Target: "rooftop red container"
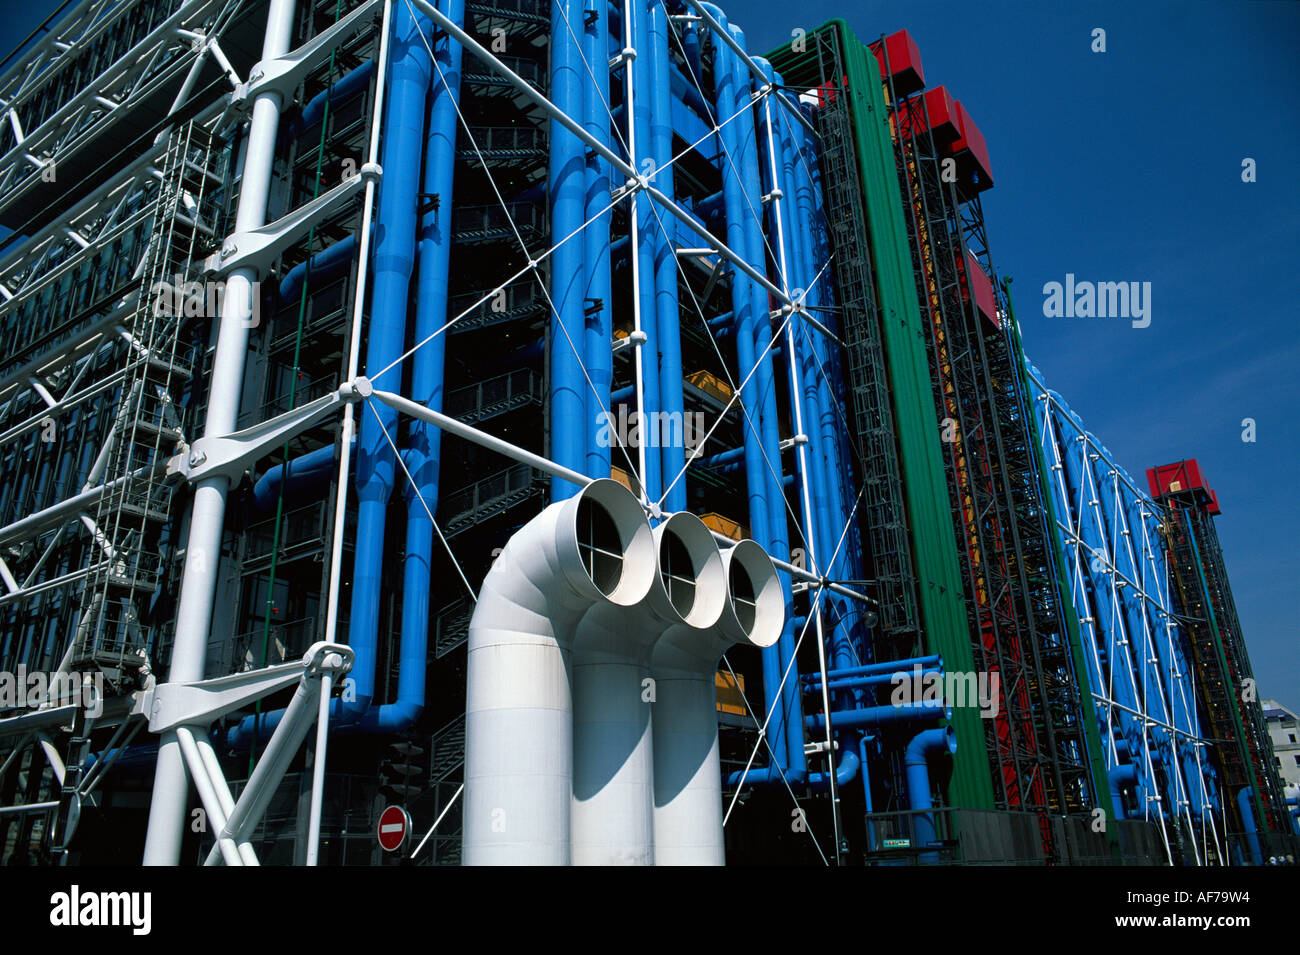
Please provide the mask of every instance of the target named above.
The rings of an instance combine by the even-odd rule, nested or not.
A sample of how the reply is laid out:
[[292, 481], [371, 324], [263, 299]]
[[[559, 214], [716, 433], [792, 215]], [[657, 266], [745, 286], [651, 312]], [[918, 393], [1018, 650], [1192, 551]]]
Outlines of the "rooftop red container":
[[996, 328], [1000, 328], [994, 291], [991, 279], [967, 249], [964, 256], [965, 267], [959, 266], [963, 298], [969, 298], [972, 292], [976, 306], [986, 319]]
[[959, 100], [954, 106], [961, 136], [951, 144], [952, 153], [957, 159], [959, 180], [975, 192], [981, 192], [993, 186], [990, 160], [987, 145], [982, 133]]
[[1207, 512], [1212, 515], [1218, 515], [1220, 511], [1217, 495], [1208, 485], [1196, 459], [1185, 459], [1177, 462], [1153, 468], [1147, 470], [1148, 483], [1152, 496], [1157, 499], [1167, 495], [1192, 492], [1198, 504], [1206, 508]]
[[957, 105], [944, 86], [940, 86], [927, 91], [920, 101], [910, 104], [901, 117], [902, 133], [908, 137], [914, 136], [925, 129], [927, 119], [937, 145], [946, 146], [960, 139], [962, 134], [958, 118]]
[[870, 45], [878, 61], [882, 77], [887, 81], [892, 78], [895, 95], [899, 97], [907, 96], [924, 88], [925, 84], [919, 49], [907, 30], [902, 30]]

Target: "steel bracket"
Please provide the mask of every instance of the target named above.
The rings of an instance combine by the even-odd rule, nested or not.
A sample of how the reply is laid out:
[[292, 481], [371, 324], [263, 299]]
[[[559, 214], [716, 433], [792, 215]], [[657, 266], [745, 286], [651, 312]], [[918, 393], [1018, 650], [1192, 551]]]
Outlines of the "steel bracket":
[[246, 429], [221, 436], [200, 438], [167, 461], [166, 478], [180, 477], [188, 481], [196, 481], [219, 475], [233, 477], [241, 473], [273, 448], [281, 445], [345, 405], [359, 400], [359, 395], [351, 383], [345, 383], [338, 390]]
[[349, 14], [301, 46], [280, 57], [260, 62], [253, 67], [247, 82], [238, 85], [232, 95], [232, 106], [244, 109], [259, 96], [269, 92], [277, 93], [283, 99], [299, 86], [307, 74], [317, 66], [346, 38], [359, 29], [368, 13], [378, 4], [378, 0], [367, 0]]
[[301, 680], [318, 679], [324, 672], [331, 672], [336, 679], [350, 671], [354, 658], [353, 650], [345, 645], [319, 642], [310, 647], [302, 660], [220, 677], [188, 683], [164, 683], [137, 695], [132, 713], [147, 716], [150, 733], [162, 733], [183, 725], [208, 726], [216, 719]]
[[228, 236], [219, 251], [207, 257], [203, 262], [203, 274], [225, 274], [240, 268], [251, 268], [260, 275], [268, 271], [271, 264], [284, 250], [301, 238], [311, 225], [353, 196], [367, 178], [380, 176], [378, 165], [367, 164], [359, 173], [273, 222], [258, 228]]

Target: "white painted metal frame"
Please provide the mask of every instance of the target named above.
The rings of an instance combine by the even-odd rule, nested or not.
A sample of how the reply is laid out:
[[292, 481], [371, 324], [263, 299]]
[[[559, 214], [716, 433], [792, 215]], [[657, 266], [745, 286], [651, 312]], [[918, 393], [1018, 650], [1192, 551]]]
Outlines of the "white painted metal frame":
[[[1091, 687], [1091, 694], [1105, 722], [1105, 760], [1108, 771], [1118, 763], [1113, 731], [1117, 712], [1135, 717], [1142, 728], [1143, 752], [1129, 754], [1144, 763], [1146, 779], [1154, 790], [1143, 807], [1143, 818], [1159, 823], [1170, 865], [1174, 857], [1163, 813], [1149, 802], [1168, 802], [1168, 809], [1185, 820], [1189, 832], [1197, 832], [1190, 810], [1189, 786], [1196, 786], [1203, 805], [1210, 801], [1200, 753], [1208, 744], [1200, 732], [1192, 674], [1174, 671], [1172, 687], [1150, 686], [1146, 680], [1147, 667], [1141, 667], [1141, 680], [1135, 673], [1135, 653], [1148, 661], [1160, 661], [1156, 641], [1164, 642], [1166, 660], [1177, 660], [1173, 652], [1178, 633], [1169, 605], [1168, 580], [1162, 549], [1150, 536], [1147, 518], [1157, 514], [1157, 505], [1141, 506], [1141, 553], [1139, 557], [1122, 501], [1122, 489], [1139, 502], [1146, 496], [1084, 432], [1070, 438], [1079, 445], [1075, 450], [1061, 447], [1056, 436], [1052, 410], [1057, 403], [1037, 379], [1040, 432], [1051, 449], [1051, 481], [1059, 507], [1057, 530], [1064, 542], [1073, 602], [1080, 609], [1079, 622], [1095, 671], [1108, 673], [1108, 685]], [[1115, 625], [1108, 630], [1084, 610], [1089, 567], [1095, 565], [1109, 582], [1109, 591], [1095, 595], [1111, 604]], [[1072, 502], [1064, 478], [1065, 460], [1070, 453], [1106, 463], [1109, 485], [1097, 487], [1090, 467], [1080, 467], [1084, 480]], [[1166, 795], [1158, 792], [1152, 762], [1153, 731], [1164, 735], [1175, 755], [1172, 766], [1164, 766], [1174, 790]], [[1121, 607], [1121, 591], [1138, 600], [1143, 632], [1131, 635]], [[1197, 863], [1204, 863], [1212, 839], [1219, 859], [1224, 862], [1217, 829], [1202, 827], [1199, 845], [1193, 845]], [[1101, 530], [1104, 546], [1100, 553], [1085, 543], [1079, 521], [1086, 512]], [[1138, 710], [1118, 702], [1114, 685], [1118, 673], [1144, 707]], [[1176, 692], [1191, 720], [1183, 726], [1175, 720], [1167, 694]], [[1189, 746], [1198, 769], [1196, 779], [1188, 780], [1179, 753]], [[1103, 493], [1111, 499], [1114, 517], [1108, 524], [1100, 507]], [[1103, 647], [1110, 667], [1102, 666], [1101, 654]]]

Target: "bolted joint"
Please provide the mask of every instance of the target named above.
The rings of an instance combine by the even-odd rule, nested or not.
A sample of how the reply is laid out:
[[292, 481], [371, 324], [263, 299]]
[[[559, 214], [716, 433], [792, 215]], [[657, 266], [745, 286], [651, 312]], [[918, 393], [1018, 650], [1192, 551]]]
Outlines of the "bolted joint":
[[304, 674], [303, 679], [319, 679], [327, 673], [336, 678], [345, 675], [352, 667], [354, 660], [354, 651], [346, 645], [320, 642], [311, 646], [303, 657]]

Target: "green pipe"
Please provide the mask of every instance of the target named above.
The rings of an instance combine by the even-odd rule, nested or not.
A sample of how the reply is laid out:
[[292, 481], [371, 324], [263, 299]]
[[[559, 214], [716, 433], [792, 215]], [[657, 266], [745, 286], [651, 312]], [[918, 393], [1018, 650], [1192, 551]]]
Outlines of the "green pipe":
[[[281, 481], [277, 496], [267, 594], [259, 666], [267, 666], [271, 617], [274, 606], [274, 588], [278, 566], [279, 543], [286, 481]], [[308, 253], [301, 288], [289, 398], [290, 410], [295, 406], [297, 379], [299, 373], [306, 307], [309, 291], [311, 272], [311, 249], [317, 227], [313, 224], [309, 232], [307, 243]], [[312, 199], [317, 198], [322, 180], [324, 151], [331, 102], [328, 95], [324, 102], [320, 123], [321, 133], [318, 145]], [[261, 720], [253, 719], [253, 741], [249, 751], [249, 772], [251, 777], [258, 748], [258, 728]], [[327, 81], [327, 90], [333, 89], [337, 53], [337, 49], [331, 52]], [[281, 468], [286, 469], [289, 459], [290, 445], [286, 442], [281, 448]], [[336, 0], [335, 19], [337, 23], [341, 10], [342, 0]], [[261, 715], [261, 699], [255, 703], [255, 715]]]
[[[796, 55], [788, 44], [768, 57], [788, 79], [801, 67], [815, 69], [816, 39], [831, 34], [842, 50], [866, 217], [871, 235], [870, 253], [881, 319], [881, 330], [894, 408], [906, 509], [914, 543], [913, 551], [926, 653], [940, 653], [951, 670], [974, 672], [974, 660], [955, 536], [948, 515], [948, 493], [938, 425], [931, 392], [925, 330], [921, 322], [887, 110], [877, 60], [843, 19], [832, 19], [804, 39], [810, 52]], [[959, 740], [948, 798], [952, 805], [981, 809], [996, 808], [984, 728], [976, 709], [956, 708], [951, 723]]]
[[[1204, 576], [1202, 561], [1191, 516], [1189, 512], [1186, 516], [1186, 530], [1192, 549], [1201, 594], [1206, 610], [1206, 617], [1210, 624], [1218, 664], [1226, 682], [1230, 675], [1223, 646], [1222, 638], [1208, 592], [1208, 586]], [[1234, 730], [1241, 753], [1241, 759], [1249, 776], [1254, 776], [1254, 763], [1246, 743], [1238, 699], [1239, 687], [1232, 687], [1232, 703], [1231, 712]], [[1259, 787], [1252, 782], [1248, 784], [1251, 794], [1251, 804], [1256, 817], [1256, 831], [1265, 835], [1269, 831], [1268, 821], [1258, 791]], [[1233, 802], [1231, 795], [1226, 795], [1226, 779], [1225, 794], [1221, 795], [1221, 803]]]
[[[1043, 449], [1043, 438], [1039, 429], [1028, 371], [1028, 364], [1023, 348], [1010, 289], [1011, 278], [1003, 278], [1002, 287], [1007, 301], [1009, 328], [1008, 335], [1019, 375], [1040, 491], [1049, 523], [1048, 541], [1056, 568], [1058, 603], [1062, 607], [1085, 732], [1090, 774], [1090, 787], [1097, 806], [1103, 810], [1105, 821], [1116, 820], [1095, 707], [1086, 675], [1088, 671], [1081, 640], [1077, 609], [1066, 587], [1068, 575], [1062, 539], [1055, 529], [1059, 526], [1054, 499], [1048, 478], [1049, 471]], [[1108, 824], [1104, 831], [1113, 861], [1118, 864], [1121, 860], [1117, 832]]]

